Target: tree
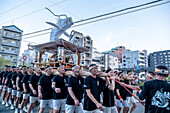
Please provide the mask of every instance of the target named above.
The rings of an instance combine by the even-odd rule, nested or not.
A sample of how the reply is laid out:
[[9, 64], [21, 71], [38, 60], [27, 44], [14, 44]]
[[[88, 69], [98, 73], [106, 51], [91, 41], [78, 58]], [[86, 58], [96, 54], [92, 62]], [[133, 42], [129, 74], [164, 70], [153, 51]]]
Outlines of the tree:
[[168, 81], [170, 81], [170, 75], [165, 79]]
[[10, 59], [5, 59], [2, 57], [0, 57], [0, 71], [2, 71], [5, 65], [10, 65], [11, 67], [12, 63]]

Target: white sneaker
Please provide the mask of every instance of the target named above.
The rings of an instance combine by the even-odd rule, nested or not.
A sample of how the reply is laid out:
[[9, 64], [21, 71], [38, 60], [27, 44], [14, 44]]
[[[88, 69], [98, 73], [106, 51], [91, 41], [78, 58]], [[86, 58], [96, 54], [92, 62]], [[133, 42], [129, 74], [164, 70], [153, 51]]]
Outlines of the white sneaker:
[[27, 110], [25, 106], [24, 105], [23, 111], [27, 112]]
[[13, 110], [14, 110], [14, 105], [11, 105], [10, 109]]
[[9, 107], [8, 101], [5, 106], [5, 107]]
[[16, 108], [14, 113], [18, 113], [18, 108]]
[[9, 102], [10, 106], [12, 103], [12, 101], [10, 99]]
[[21, 104], [20, 105], [19, 103], [18, 108], [21, 108]]
[[20, 110], [20, 113], [23, 113], [23, 110]]
[[5, 105], [5, 101], [2, 101], [2, 105]]

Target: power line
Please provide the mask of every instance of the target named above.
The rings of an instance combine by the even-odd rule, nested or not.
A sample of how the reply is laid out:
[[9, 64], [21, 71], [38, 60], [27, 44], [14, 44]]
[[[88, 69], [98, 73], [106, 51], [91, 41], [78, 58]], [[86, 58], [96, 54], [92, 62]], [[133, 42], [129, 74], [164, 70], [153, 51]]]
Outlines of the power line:
[[[115, 17], [131, 13], [142, 10], [157, 6], [169, 3], [169, 1], [167, 2], [165, 2], [158, 4], [150, 6], [135, 10], [123, 13], [116, 15], [111, 16], [109, 17], [103, 18], [96, 20], [88, 22], [82, 24], [74, 25], [70, 28], [72, 28], [88, 24], [99, 21]], [[144, 6], [144, 4], [143, 4], [141, 5], [140, 5], [132, 7], [126, 8], [121, 10], [115, 11], [113, 12], [115, 13], [117, 13], [125, 11], [130, 9], [134, 9], [135, 8]], [[34, 32], [26, 34], [23, 35], [23, 36], [32, 34], [41, 32], [50, 30], [53, 28], [49, 28], [47, 29], [41, 30]], [[145, 5], [152, 4], [159, 1], [163, 1], [161, 0], [156, 0], [158, 1], [148, 2], [150, 3], [145, 3]], [[108, 15], [104, 14], [102, 15], [101, 15], [94, 17], [90, 17], [92, 18], [95, 19], [93, 18], [98, 18], [105, 15], [106, 16]], [[82, 20], [81, 21], [77, 21], [73, 23], [84, 22]], [[90, 19], [89, 17], [88, 19], [84, 19], [84, 21], [86, 21]], [[112, 13], [114, 13], [112, 12], [110, 13], [106, 13], [109, 15]], [[30, 36], [29, 38], [31, 38]]]
[[79, 19], [81, 20], [81, 18], [72, 13], [64, 8], [57, 4], [53, 1], [51, 0], [47, 0], [51, 2], [52, 2], [52, 3], [57, 5], [58, 7], [67, 12]]
[[[13, 19], [2, 23], [0, 25], [3, 24], [16, 20], [20, 19], [24, 17], [28, 16], [41, 11], [45, 9], [46, 8], [43, 8], [32, 12], [19, 17]], [[61, 1], [55, 4], [47, 6], [48, 7], [52, 7], [56, 5], [64, 2], [68, 0], [64, 0], [62, 1]]]
[[14, 7], [7, 10], [1, 13], [0, 14], [1, 15], [6, 13], [10, 11], [19, 7], [28, 3], [32, 1], [33, 0], [28, 0], [30, 1], [27, 1]]
[[34, 37], [41, 36], [42, 35], [49, 34], [51, 32], [47, 32], [45, 33], [44, 33], [32, 36], [24, 38], [22, 39], [28, 39]]
[[128, 10], [140, 7], [148, 5], [162, 1], [164, 0], [157, 0], [155, 1], [154, 1], [147, 3], [136, 6], [131, 7], [123, 9], [116, 11], [105, 14], [104, 14], [97, 16], [96, 16], [89, 18], [78, 21], [77, 21], [73, 23], [78, 23], [83, 21], [87, 21], [93, 19], [105, 16], [117, 13]]
[[165, 2], [158, 4], [150, 6], [149, 6], [142, 8], [131, 11], [119, 14], [107, 17], [101, 19], [95, 20], [88, 22], [77, 25], [72, 26], [71, 28], [72, 28], [84, 25], [96, 22], [103, 20], [109, 19], [115, 17], [127, 14], [135, 12], [146, 9], [151, 8], [157, 6], [158, 6], [169, 3], [170, 1], [166, 1], [168, 2]]

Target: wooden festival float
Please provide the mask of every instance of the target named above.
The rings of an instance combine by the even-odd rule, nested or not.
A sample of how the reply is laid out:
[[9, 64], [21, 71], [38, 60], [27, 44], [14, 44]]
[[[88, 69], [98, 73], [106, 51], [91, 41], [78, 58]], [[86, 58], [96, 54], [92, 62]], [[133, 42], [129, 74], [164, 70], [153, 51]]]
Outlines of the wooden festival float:
[[[61, 65], [65, 65], [65, 69], [68, 70], [70, 70], [73, 64], [74, 66], [76, 60], [78, 61], [78, 66], [79, 64], [81, 68], [86, 69], [87, 66], [85, 65], [80, 65], [82, 61], [83, 63], [84, 61], [84, 56], [81, 56], [81, 53], [84, 53], [90, 51], [87, 48], [81, 47], [74, 44], [70, 42], [60, 38], [61, 39], [59, 39], [55, 41], [45, 43], [36, 45], [32, 45], [30, 46], [31, 48], [39, 53], [39, 58], [38, 62], [32, 62], [33, 67], [35, 67], [40, 66], [38, 67], [44, 68], [46, 66], [50, 66], [54, 68], [52, 69], [56, 69]], [[45, 63], [41, 62], [42, 56], [45, 52], [50, 53], [52, 54], [51, 58], [48, 59], [48, 62]], [[72, 56], [73, 54], [78, 56], [78, 58], [79, 59], [74, 59]], [[72, 61], [71, 63], [69, 62]]]

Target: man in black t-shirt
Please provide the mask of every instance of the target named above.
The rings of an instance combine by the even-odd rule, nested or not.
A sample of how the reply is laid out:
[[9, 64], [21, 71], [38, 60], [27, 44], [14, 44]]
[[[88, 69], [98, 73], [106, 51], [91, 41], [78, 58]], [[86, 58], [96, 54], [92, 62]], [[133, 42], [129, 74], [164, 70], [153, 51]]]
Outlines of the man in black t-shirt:
[[99, 72], [98, 74], [98, 66], [95, 65], [97, 64], [91, 64], [89, 67], [89, 68], [91, 75], [86, 77], [85, 82], [84, 89], [85, 87], [84, 100], [84, 109], [85, 111], [83, 112], [88, 113], [97, 113], [101, 111], [104, 111], [103, 105], [100, 102], [100, 96], [102, 89], [105, 84], [105, 80], [104, 80], [98, 76]]
[[59, 75], [54, 76], [53, 80], [52, 80], [53, 96], [53, 107], [54, 113], [59, 113], [60, 107], [61, 109], [62, 110], [60, 111], [65, 112], [65, 108], [66, 98], [68, 93], [67, 89], [68, 85], [68, 76], [66, 76], [64, 75], [65, 71], [65, 66], [63, 65], [64, 66], [60, 66], [58, 69]]
[[8, 93], [6, 99], [6, 105], [4, 106], [8, 107], [9, 106], [8, 102], [10, 98], [10, 102], [11, 104], [11, 99], [12, 87], [11, 78], [14, 73], [16, 73], [16, 66], [12, 66], [11, 71], [12, 69], [12, 72], [8, 74], [5, 81], [5, 85], [8, 86]]
[[16, 67], [16, 73], [13, 74], [11, 78], [12, 88], [12, 92], [11, 105], [11, 109], [14, 109], [14, 101], [16, 101], [17, 88], [16, 87], [16, 81], [17, 75], [21, 73], [21, 71], [19, 67]]
[[11, 66], [9, 66], [8, 65], [7, 70], [8, 71], [3, 74], [3, 78], [2, 82], [4, 94], [3, 92], [3, 99], [2, 97], [3, 101], [2, 99], [2, 105], [5, 105], [5, 99], [7, 95], [7, 86], [5, 84], [6, 78], [8, 74], [12, 72]]
[[[129, 109], [129, 106], [126, 98], [127, 96], [127, 92], [125, 88], [118, 83], [116, 83], [116, 97], [117, 107], [118, 113], [122, 112], [121, 111], [121, 108], [124, 107], [123, 109], [123, 113], [128, 113]], [[128, 83], [126, 82], [128, 81], [124, 79], [125, 77], [125, 73], [123, 72], [119, 72], [119, 74], [118, 74], [121, 79], [120, 82]]]
[[36, 67], [35, 70], [36, 73], [31, 76], [30, 79], [29, 83], [30, 91], [30, 102], [29, 100], [30, 104], [30, 105], [28, 109], [28, 113], [33, 112], [34, 106], [34, 105], [37, 101], [40, 102], [39, 98], [38, 97], [38, 82], [41, 76], [41, 68], [40, 67]]
[[[115, 81], [111, 80], [110, 79], [108, 84], [107, 82], [103, 88], [103, 103], [104, 109], [105, 109], [103, 113], [118, 113], [117, 109], [115, 105], [115, 99], [114, 95], [115, 85]], [[111, 77], [115, 77], [117, 74], [117, 72], [112, 70], [113, 69], [109, 68], [106, 70], [106, 73], [110, 73]], [[111, 85], [110, 86], [112, 87], [109, 87], [109, 85], [110, 83]]]
[[38, 84], [38, 96], [40, 100], [40, 109], [39, 113], [43, 113], [44, 110], [47, 103], [48, 103], [51, 109], [50, 112], [51, 113], [53, 112], [52, 96], [54, 94], [52, 94], [53, 92], [52, 87], [51, 87], [53, 75], [52, 74], [52, 67], [48, 66], [45, 68], [46, 75], [41, 76], [39, 81]]
[[142, 99], [146, 99], [145, 104], [145, 113], [170, 113], [170, 85], [168, 82], [167, 84], [166, 78], [167, 78], [169, 74], [168, 72], [168, 68], [164, 66], [157, 66], [155, 69], [155, 80], [145, 82], [142, 90], [140, 94], [139, 95], [139, 99], [144, 100]]
[[2, 91], [3, 89], [3, 84], [2, 83], [3, 75], [6, 71], [7, 73], [7, 67], [9, 66], [5, 65], [4, 69], [5, 70], [1, 72], [0, 75], [0, 98], [1, 96]]
[[29, 100], [29, 94], [30, 90], [29, 86], [29, 82], [28, 82], [33, 73], [33, 68], [30, 66], [28, 69], [27, 74], [22, 78], [21, 82], [23, 87], [24, 93], [23, 94], [23, 98], [21, 104], [20, 113], [24, 112], [23, 111], [23, 109], [26, 113], [27, 111], [26, 106]]
[[21, 72], [23, 73], [18, 74], [16, 80], [17, 93], [17, 97], [15, 105], [15, 113], [18, 113], [18, 107], [19, 101], [23, 93], [23, 89], [21, 79], [22, 81], [22, 79], [27, 73], [27, 67], [26, 66], [22, 66], [22, 71]]
[[[127, 98], [126, 98], [128, 102], [128, 104], [132, 103], [132, 107], [130, 111], [130, 113], [134, 113], [133, 112], [136, 108], [137, 106], [135, 98], [128, 92], [127, 93]], [[133, 71], [127, 71], [128, 76], [132, 78], [134, 76]], [[127, 80], [127, 83], [125, 84], [134, 85], [135, 85], [134, 80], [133, 82], [133, 78], [132, 80]], [[127, 88], [132, 94], [133, 94], [133, 89]]]
[[81, 101], [83, 97], [84, 88], [83, 90], [84, 83], [84, 79], [81, 75], [80, 77], [80, 66], [76, 65], [72, 67], [72, 73], [73, 71], [72, 77], [71, 75], [68, 79], [68, 94], [66, 102], [66, 113], [82, 113], [84, 112], [82, 106]]

